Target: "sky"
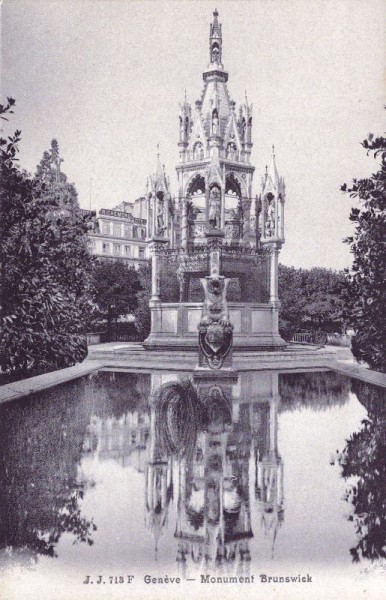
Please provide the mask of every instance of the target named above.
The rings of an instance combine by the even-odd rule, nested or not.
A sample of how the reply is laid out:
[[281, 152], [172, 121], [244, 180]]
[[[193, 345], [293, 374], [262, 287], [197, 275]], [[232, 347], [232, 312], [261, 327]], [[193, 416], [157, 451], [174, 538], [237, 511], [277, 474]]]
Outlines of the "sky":
[[274, 143], [279, 174], [285, 178], [287, 194], [285, 209], [286, 239], [280, 258], [283, 264], [306, 268], [317, 266], [340, 269], [350, 266], [350, 253], [342, 239], [352, 231], [348, 217], [353, 200], [340, 192], [340, 186], [354, 177], [366, 177], [378, 169], [375, 160], [367, 155], [359, 143], [371, 132], [381, 135], [385, 128], [385, 31], [386, 3], [382, 0], [200, 0], [3, 0], [1, 7], [2, 55], [1, 94], [16, 98], [15, 114], [5, 128], [5, 133], [21, 128], [20, 164], [32, 173], [52, 138], [57, 138], [64, 161], [62, 169], [78, 190], [80, 205], [84, 208], [109, 208], [144, 194], [147, 176], [155, 170], [157, 145], [171, 181], [172, 193], [177, 193], [175, 167], [178, 163], [178, 113], [185, 91], [191, 104], [200, 97], [203, 85], [202, 74], [209, 62], [209, 24], [216, 7], [223, 30], [223, 65], [229, 73], [228, 88], [237, 105], [244, 100], [245, 89], [253, 106], [253, 134], [254, 194], [260, 193], [260, 183]]

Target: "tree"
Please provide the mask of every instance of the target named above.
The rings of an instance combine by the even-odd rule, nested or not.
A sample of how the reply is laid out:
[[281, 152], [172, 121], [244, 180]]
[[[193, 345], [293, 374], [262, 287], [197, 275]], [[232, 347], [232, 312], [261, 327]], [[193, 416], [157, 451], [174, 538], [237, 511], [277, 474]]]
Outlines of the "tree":
[[385, 297], [386, 263], [385, 241], [386, 237], [386, 138], [380, 137], [376, 138], [371, 134], [361, 143], [368, 153], [381, 160], [380, 169], [369, 178], [353, 180], [351, 187], [344, 184], [340, 189], [359, 201], [357, 206], [351, 209], [350, 219], [355, 225], [354, 235], [346, 238], [345, 242], [350, 245], [350, 250], [353, 255], [353, 263], [351, 269], [346, 271], [347, 287], [344, 297], [346, 305], [346, 318], [356, 332], [352, 340], [352, 352], [359, 361], [365, 361], [372, 368], [386, 373], [386, 310]]
[[101, 318], [107, 320], [107, 327], [108, 335], [111, 336], [112, 326], [113, 322], [123, 315], [134, 312], [138, 305], [137, 294], [141, 291], [141, 286], [138, 273], [134, 267], [128, 267], [124, 262], [120, 261], [99, 260], [96, 264], [93, 271], [93, 291], [94, 301], [98, 308]]
[[280, 332], [287, 339], [291, 339], [293, 334], [297, 331], [306, 329], [313, 332], [320, 332], [329, 333], [342, 331], [344, 325], [342, 315], [343, 306], [341, 296], [341, 291], [344, 284], [344, 276], [342, 272], [336, 272], [325, 268], [301, 269], [279, 265], [279, 295], [281, 303], [280, 313]]
[[134, 313], [135, 317], [135, 324], [137, 331], [141, 337], [142, 341], [146, 339], [150, 333], [151, 327], [151, 315], [149, 305], [151, 294], [151, 268], [149, 262], [148, 264], [142, 265], [139, 270], [139, 275], [142, 289], [139, 292], [137, 296], [138, 304]]
[[85, 323], [91, 309], [90, 294], [90, 278], [93, 262], [87, 247], [88, 222], [78, 207], [75, 189], [58, 170], [61, 160], [57, 143], [53, 141], [50, 152], [45, 153], [34, 178], [21, 170], [16, 157], [21, 132], [16, 132], [14, 136], [0, 141], [1, 157], [1, 175], [0, 188], [2, 200], [0, 215], [1, 237], [1, 269], [0, 316], [2, 327], [0, 336], [1, 350], [0, 366], [3, 371], [18, 377], [70, 366], [83, 360], [87, 354]]
[[353, 506], [347, 519], [354, 523], [357, 536], [357, 543], [350, 551], [354, 562], [367, 558], [373, 560], [379, 558], [386, 559], [386, 499], [385, 495], [386, 467], [386, 430], [385, 426], [386, 418], [385, 390], [354, 379], [352, 385], [352, 390], [367, 410], [367, 416], [362, 422], [361, 429], [350, 436], [342, 453], [338, 453], [338, 461], [342, 469], [342, 477], [350, 483], [345, 495], [345, 500]]

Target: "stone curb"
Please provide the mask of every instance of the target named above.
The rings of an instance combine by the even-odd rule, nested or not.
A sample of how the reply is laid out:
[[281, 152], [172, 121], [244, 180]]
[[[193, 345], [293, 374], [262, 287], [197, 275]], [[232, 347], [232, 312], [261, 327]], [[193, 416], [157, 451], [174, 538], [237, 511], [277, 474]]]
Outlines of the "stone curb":
[[[178, 361], [170, 363], [170, 353], [163, 356], [159, 354], [152, 356], [150, 352], [145, 352], [133, 345], [124, 352], [122, 346], [110, 347], [108, 351], [93, 352], [94, 356], [89, 357], [82, 363], [75, 366], [0, 386], [0, 404], [10, 401], [41, 391], [86, 375], [101, 369], [127, 369], [156, 370], [185, 371], [194, 369], [197, 361], [197, 356], [180, 356]], [[271, 353], [261, 353], [251, 361], [251, 357], [241, 356], [235, 360], [236, 368], [241, 371], [260, 370], [299, 371], [308, 371], [318, 369], [331, 370], [368, 383], [386, 388], [386, 375], [369, 369], [361, 365], [334, 359], [331, 353], [309, 354], [293, 351], [287, 354], [283, 352], [278, 356]], [[163, 364], [165, 359], [169, 362], [169, 365]]]
[[100, 369], [104, 366], [102, 362], [94, 360], [87, 360], [82, 363], [71, 367], [55, 371], [4, 385], [0, 387], [0, 404], [34, 393], [41, 391], [86, 375]]

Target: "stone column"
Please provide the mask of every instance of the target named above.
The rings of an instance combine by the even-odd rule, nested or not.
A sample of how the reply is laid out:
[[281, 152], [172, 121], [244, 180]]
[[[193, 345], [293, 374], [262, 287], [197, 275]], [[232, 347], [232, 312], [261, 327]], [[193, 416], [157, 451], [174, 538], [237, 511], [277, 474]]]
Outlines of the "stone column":
[[184, 249], [186, 249], [187, 245], [188, 235], [188, 226], [187, 205], [187, 198], [185, 197], [183, 198], [182, 199], [182, 204], [181, 225], [181, 244]]
[[280, 237], [279, 226], [279, 199], [277, 195], [275, 195], [275, 223], [274, 234], [275, 238], [276, 238]]
[[221, 209], [220, 224], [220, 228], [223, 232], [225, 228], [225, 189], [222, 185], [221, 188]]
[[149, 238], [151, 237], [150, 218], [150, 204], [151, 200], [149, 196], [147, 196], [146, 201], [146, 237]]
[[152, 196], [152, 207], [153, 211], [152, 226], [152, 231], [151, 233], [152, 237], [156, 237], [157, 225], [157, 199], [154, 193]]
[[275, 243], [271, 245], [270, 254], [270, 302], [274, 304], [278, 303], [279, 300], [278, 295], [278, 266], [279, 244]]
[[225, 201], [226, 181], [225, 164], [223, 164], [222, 174], [221, 195], [221, 214], [220, 223], [221, 221], [220, 229], [225, 232]]
[[282, 199], [280, 199], [280, 208], [279, 206], [280, 213], [279, 211], [280, 219], [280, 225], [279, 236], [282, 241], [284, 241], [284, 200]]
[[153, 253], [151, 259], [151, 301], [160, 301], [159, 288], [159, 262], [158, 257], [155, 251], [153, 249]]
[[160, 279], [160, 250], [164, 244], [168, 243], [168, 240], [164, 238], [155, 238], [150, 242], [151, 264], [151, 296], [150, 300], [158, 302], [161, 300], [160, 295], [159, 283]]
[[250, 239], [250, 233], [251, 229], [250, 224], [251, 214], [250, 216], [251, 206], [252, 200], [248, 198], [244, 197], [242, 198], [243, 218], [243, 224], [242, 222], [243, 228], [242, 236], [244, 242], [248, 242]]
[[209, 186], [209, 180], [206, 172], [205, 177], [205, 216], [206, 220], [207, 228], [209, 227], [209, 197], [210, 193]]
[[174, 222], [175, 217], [174, 210], [170, 220], [170, 244], [172, 249], [176, 248], [175, 247], [175, 220]]
[[278, 407], [279, 399], [278, 395], [274, 395], [270, 400], [270, 405], [269, 426], [270, 430], [269, 451], [271, 457], [277, 457], [278, 455], [277, 441], [278, 427]]
[[165, 201], [164, 199], [165, 215], [165, 220], [166, 236], [164, 237], [169, 237], [170, 234], [169, 229], [169, 209], [170, 201], [169, 194], [166, 194]]

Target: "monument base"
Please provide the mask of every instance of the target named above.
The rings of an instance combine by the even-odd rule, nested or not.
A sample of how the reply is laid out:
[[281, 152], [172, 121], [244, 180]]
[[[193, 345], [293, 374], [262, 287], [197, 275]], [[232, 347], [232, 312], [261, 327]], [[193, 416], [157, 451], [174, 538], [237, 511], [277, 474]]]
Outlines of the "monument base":
[[[198, 349], [198, 328], [202, 315], [202, 303], [165, 303], [154, 301], [150, 305], [152, 323], [150, 334], [143, 344], [146, 349], [165, 351]], [[228, 305], [230, 320], [233, 325], [233, 350], [250, 352], [263, 351], [275, 351], [284, 349], [287, 345], [278, 332], [278, 307], [272, 304], [244, 303], [230, 303]]]

